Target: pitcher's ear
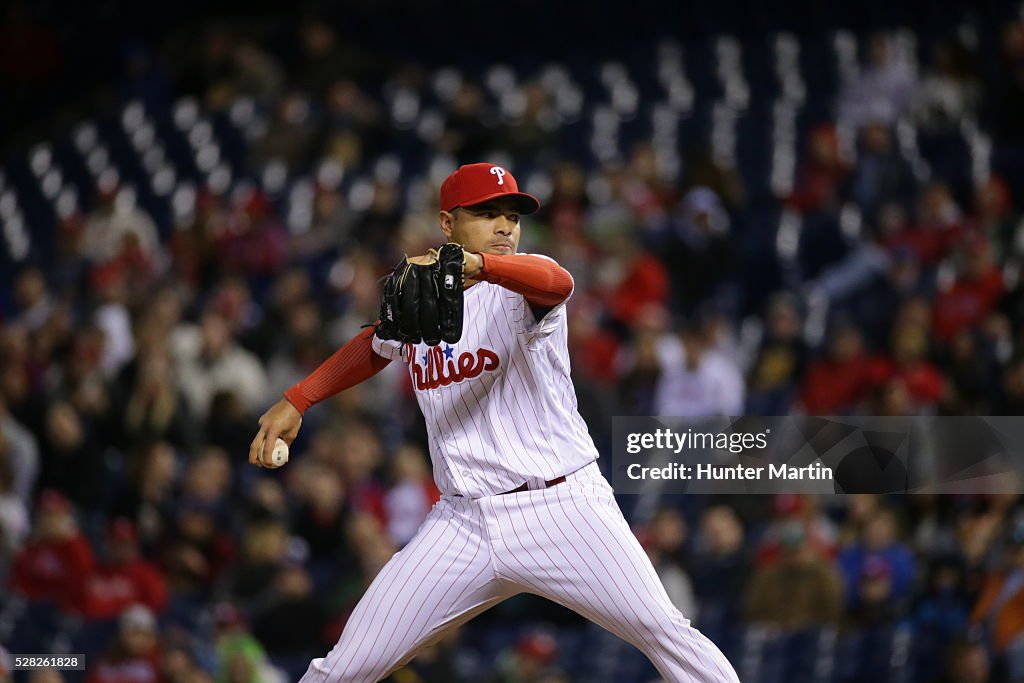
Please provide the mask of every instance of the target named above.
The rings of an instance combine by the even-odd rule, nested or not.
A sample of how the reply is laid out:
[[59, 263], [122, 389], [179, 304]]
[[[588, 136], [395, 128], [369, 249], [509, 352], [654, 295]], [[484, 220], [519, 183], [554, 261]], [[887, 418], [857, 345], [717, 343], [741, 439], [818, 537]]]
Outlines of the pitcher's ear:
[[447, 241], [451, 241], [454, 224], [455, 219], [453, 213], [441, 210], [439, 214], [439, 221], [440, 227]]

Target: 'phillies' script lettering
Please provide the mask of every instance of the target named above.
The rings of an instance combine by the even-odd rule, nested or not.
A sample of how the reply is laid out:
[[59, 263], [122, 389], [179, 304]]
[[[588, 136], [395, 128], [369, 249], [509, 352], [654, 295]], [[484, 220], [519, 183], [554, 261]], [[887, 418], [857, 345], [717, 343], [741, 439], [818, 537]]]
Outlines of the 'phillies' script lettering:
[[429, 362], [425, 369], [419, 362], [418, 356], [413, 362], [413, 369], [416, 387], [420, 390], [433, 389], [476, 377], [485, 371], [492, 371], [498, 368], [500, 363], [496, 353], [486, 348], [480, 348], [475, 355], [469, 351], [464, 351], [455, 358], [444, 359], [444, 354], [438, 345], [425, 351]]

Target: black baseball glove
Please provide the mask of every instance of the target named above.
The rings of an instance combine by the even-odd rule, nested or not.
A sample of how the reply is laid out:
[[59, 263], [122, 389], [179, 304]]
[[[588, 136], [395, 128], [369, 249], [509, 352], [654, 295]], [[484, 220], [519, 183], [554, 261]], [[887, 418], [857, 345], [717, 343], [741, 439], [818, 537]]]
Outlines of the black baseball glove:
[[378, 338], [406, 343], [424, 343], [433, 346], [443, 341], [453, 345], [461, 339], [463, 328], [464, 251], [460, 244], [447, 243], [438, 250], [432, 248], [426, 257], [418, 257], [412, 261], [404, 257], [385, 281], [380, 313], [380, 320], [375, 333]]

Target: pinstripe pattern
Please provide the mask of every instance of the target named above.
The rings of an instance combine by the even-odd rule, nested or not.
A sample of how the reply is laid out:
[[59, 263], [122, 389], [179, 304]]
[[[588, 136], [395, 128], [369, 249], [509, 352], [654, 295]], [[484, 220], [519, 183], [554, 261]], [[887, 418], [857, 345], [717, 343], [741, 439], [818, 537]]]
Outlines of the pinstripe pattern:
[[[536, 321], [523, 296], [487, 282], [480, 282], [466, 290], [463, 338], [446, 354], [439, 370], [432, 348], [422, 344], [407, 347], [373, 338], [373, 349], [383, 356], [408, 362], [418, 401], [427, 424], [435, 476], [442, 493], [477, 498], [511, 490], [526, 482], [554, 479], [594, 461], [598, 456], [585, 424], [578, 413], [570, 379], [565, 303], [555, 307], [540, 321]], [[417, 387], [417, 377], [459, 377], [460, 358], [465, 354], [475, 362], [481, 348], [496, 354], [498, 368], [481, 372], [475, 376], [428, 388]]]
[[673, 683], [738, 683], [735, 671], [716, 646], [692, 626], [671, 603], [647, 557], [630, 530], [595, 463], [567, 476], [567, 482], [547, 489], [475, 499], [445, 496], [438, 502], [414, 540], [384, 567], [353, 613], [338, 643], [324, 659], [314, 659], [300, 683], [374, 683], [407, 662], [418, 650], [484, 610], [519, 592], [535, 593], [570, 608], [636, 646], [648, 656], [665, 679]]
[[374, 580], [352, 614], [339, 641], [325, 658], [314, 659], [302, 679], [303, 683], [345, 682], [350, 683], [374, 683], [409, 660], [417, 650], [438, 638], [449, 628], [455, 627], [518, 591], [514, 586], [494, 576], [489, 548], [485, 547], [482, 517], [467, 505], [442, 500], [434, 508], [415, 538], [389, 561]]
[[[414, 539], [381, 570], [355, 609], [338, 643], [327, 656], [312, 661], [301, 683], [375, 683], [409, 660], [420, 648], [489, 607], [519, 592], [536, 593], [574, 610], [642, 650], [671, 683], [738, 683], [738, 678], [723, 654], [685, 619], [671, 603], [647, 557], [628, 526], [595, 462], [598, 455], [578, 411], [570, 377], [564, 302], [537, 322], [523, 296], [484, 281], [465, 291], [465, 330], [461, 342], [442, 353], [422, 345], [405, 347], [373, 338], [376, 353], [409, 363], [417, 398], [426, 421], [435, 478], [443, 494]], [[542, 482], [566, 475], [566, 483], [545, 489]], [[526, 482], [530, 491], [498, 496]]]

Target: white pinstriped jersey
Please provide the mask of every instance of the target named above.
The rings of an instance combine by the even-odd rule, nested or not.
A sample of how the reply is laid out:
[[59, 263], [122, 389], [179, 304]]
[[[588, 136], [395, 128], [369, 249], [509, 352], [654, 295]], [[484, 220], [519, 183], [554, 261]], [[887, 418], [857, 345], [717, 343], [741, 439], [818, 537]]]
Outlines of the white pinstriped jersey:
[[597, 450], [579, 413], [570, 374], [565, 301], [537, 321], [524, 296], [492, 283], [480, 282], [465, 290], [463, 338], [455, 345], [402, 345], [373, 337], [373, 350], [389, 359], [407, 361], [417, 400], [425, 417], [435, 481], [443, 494], [477, 498], [506, 492], [527, 483], [537, 483], [571, 473], [597, 459]]

